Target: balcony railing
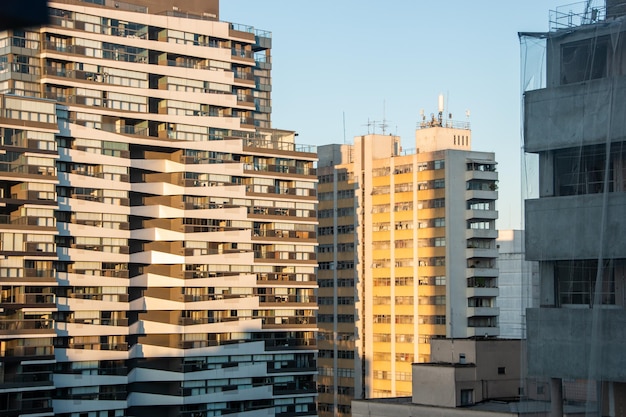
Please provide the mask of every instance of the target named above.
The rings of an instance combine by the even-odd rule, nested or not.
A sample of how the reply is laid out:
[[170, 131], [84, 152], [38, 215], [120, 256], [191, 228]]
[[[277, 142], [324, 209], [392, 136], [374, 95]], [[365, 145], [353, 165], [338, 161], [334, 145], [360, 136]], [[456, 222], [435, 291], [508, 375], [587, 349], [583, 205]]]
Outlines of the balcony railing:
[[[316, 232], [302, 231], [276, 230], [267, 230], [255, 229], [253, 233], [253, 237], [266, 238], [277, 238], [284, 239], [288, 238], [295, 239], [316, 239]], [[292, 214], [286, 214], [289, 215], [294, 215]]]
[[[121, 351], [128, 351], [128, 343], [69, 343], [66, 348], [73, 349], [96, 350]], [[63, 346], [58, 346], [61, 348]]]
[[248, 171], [256, 171], [276, 173], [280, 173], [302, 175], [308, 175], [313, 176], [317, 175], [317, 170], [314, 168], [307, 168], [288, 166], [281, 165], [259, 164], [245, 164], [244, 169]]
[[274, 150], [287, 151], [293, 152], [314, 153], [316, 152], [316, 146], [312, 145], [304, 145], [296, 144], [292, 142], [281, 140], [264, 139], [254, 138], [249, 138], [244, 141], [244, 146], [254, 148], [258, 148]]
[[289, 339], [273, 339], [265, 340], [265, 345], [266, 349], [271, 350], [294, 349], [300, 348], [301, 349], [315, 349], [317, 345], [317, 340], [313, 338], [310, 339], [306, 338], [291, 338]]
[[55, 295], [48, 293], [29, 293], [27, 294], [17, 294], [6, 297], [2, 297], [0, 300], [0, 303], [7, 304], [14, 304], [39, 305], [44, 304], [55, 305]]
[[317, 194], [315, 189], [296, 188], [288, 187], [280, 187], [260, 185], [250, 185], [246, 187], [246, 191], [250, 193], [273, 194], [293, 196], [308, 197], [315, 197]]
[[273, 304], [278, 303], [291, 303], [308, 304], [312, 304], [316, 303], [317, 298], [314, 296], [287, 295], [286, 295], [275, 294], [271, 295], [259, 295], [259, 303], [269, 303]]
[[18, 217], [13, 217], [9, 215], [0, 215], [0, 225], [6, 224], [26, 226], [53, 227], [57, 224], [55, 218], [51, 217], [24, 216]]
[[54, 346], [15, 346], [13, 347], [7, 347], [4, 356], [7, 357], [25, 357], [46, 356], [50, 356], [54, 355]]
[[289, 260], [294, 261], [316, 261], [316, 254], [307, 252], [293, 252], [271, 251], [261, 252], [263, 251], [254, 251], [255, 259], [260, 259], [278, 261], [285, 261]]
[[[66, 323], [76, 324], [80, 324], [108, 326], [119, 326], [123, 327], [128, 326], [128, 319], [96, 319], [98, 318], [92, 319], [81, 319], [71, 318], [66, 320]], [[117, 348], [112, 350], [118, 350]]]
[[52, 330], [54, 327], [54, 321], [46, 319], [18, 319], [8, 320], [2, 319], [0, 322], [0, 331], [12, 331], [35, 330]]

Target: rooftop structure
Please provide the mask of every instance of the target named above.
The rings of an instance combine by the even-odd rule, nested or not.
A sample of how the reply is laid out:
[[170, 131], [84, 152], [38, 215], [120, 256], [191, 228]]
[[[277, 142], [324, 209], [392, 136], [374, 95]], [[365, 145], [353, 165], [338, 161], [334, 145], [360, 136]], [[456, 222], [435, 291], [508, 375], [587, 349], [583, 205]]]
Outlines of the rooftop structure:
[[[459, 417], [464, 416], [487, 417], [520, 417], [524, 416], [547, 417], [550, 411], [549, 392], [543, 384], [529, 383], [525, 378], [525, 370], [520, 359], [523, 354], [525, 341], [521, 340], [489, 339], [476, 338], [472, 340], [434, 339], [431, 343], [431, 363], [413, 364], [413, 389], [411, 397], [401, 397], [352, 401], [352, 417], [374, 416], [379, 417]], [[567, 406], [567, 416], [584, 416], [584, 407], [575, 406]], [[527, 396], [530, 391], [533, 395]]]

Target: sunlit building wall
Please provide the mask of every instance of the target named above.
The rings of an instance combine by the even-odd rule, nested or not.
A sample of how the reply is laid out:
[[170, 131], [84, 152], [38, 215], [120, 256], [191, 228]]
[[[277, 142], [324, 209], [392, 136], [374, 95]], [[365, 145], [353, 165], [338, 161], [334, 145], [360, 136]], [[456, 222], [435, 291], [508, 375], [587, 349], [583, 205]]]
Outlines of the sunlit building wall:
[[430, 361], [430, 339], [434, 337], [466, 338], [498, 336], [497, 280], [498, 276], [495, 220], [498, 176], [493, 153], [470, 151], [471, 133], [468, 123], [440, 119], [421, 123], [416, 131], [415, 150], [403, 150], [398, 136], [374, 134], [356, 137], [353, 145], [328, 145], [319, 147], [319, 228], [318, 275], [319, 369], [318, 386], [320, 416], [349, 414], [350, 398], [411, 396], [411, 363]]
[[300, 415], [316, 415], [316, 223], [316, 147], [296, 144], [296, 132], [271, 129], [271, 33], [247, 26], [218, 21], [218, 1], [144, 1], [133, 4], [107, 0], [81, 1], [49, 2], [49, 26], [0, 32], [0, 282], [0, 399], [3, 415], [83, 417], [129, 416]]

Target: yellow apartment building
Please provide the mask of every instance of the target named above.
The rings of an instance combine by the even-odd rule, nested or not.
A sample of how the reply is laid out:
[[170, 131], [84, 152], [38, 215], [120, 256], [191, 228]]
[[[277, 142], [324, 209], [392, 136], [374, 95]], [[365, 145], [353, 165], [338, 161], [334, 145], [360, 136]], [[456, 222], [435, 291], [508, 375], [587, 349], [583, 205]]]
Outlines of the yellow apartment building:
[[498, 335], [496, 244], [497, 232], [495, 228], [498, 173], [493, 153], [471, 151], [471, 133], [468, 122], [444, 120], [440, 117], [419, 124], [415, 136], [415, 150], [402, 149], [399, 136], [374, 134], [356, 137], [353, 145], [327, 145], [319, 148], [318, 183], [318, 263], [318, 315], [319, 337], [318, 410], [321, 416], [350, 415], [350, 399], [411, 395], [412, 363], [430, 361], [430, 339], [440, 337], [456, 338], [491, 337]]

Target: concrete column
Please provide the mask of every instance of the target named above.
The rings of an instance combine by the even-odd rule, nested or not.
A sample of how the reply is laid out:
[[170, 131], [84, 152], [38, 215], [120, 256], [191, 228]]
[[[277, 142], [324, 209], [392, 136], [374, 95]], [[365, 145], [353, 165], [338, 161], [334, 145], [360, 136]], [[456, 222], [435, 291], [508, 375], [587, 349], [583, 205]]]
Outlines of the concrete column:
[[563, 417], [563, 399], [562, 378], [551, 378], [551, 410], [550, 417]]

